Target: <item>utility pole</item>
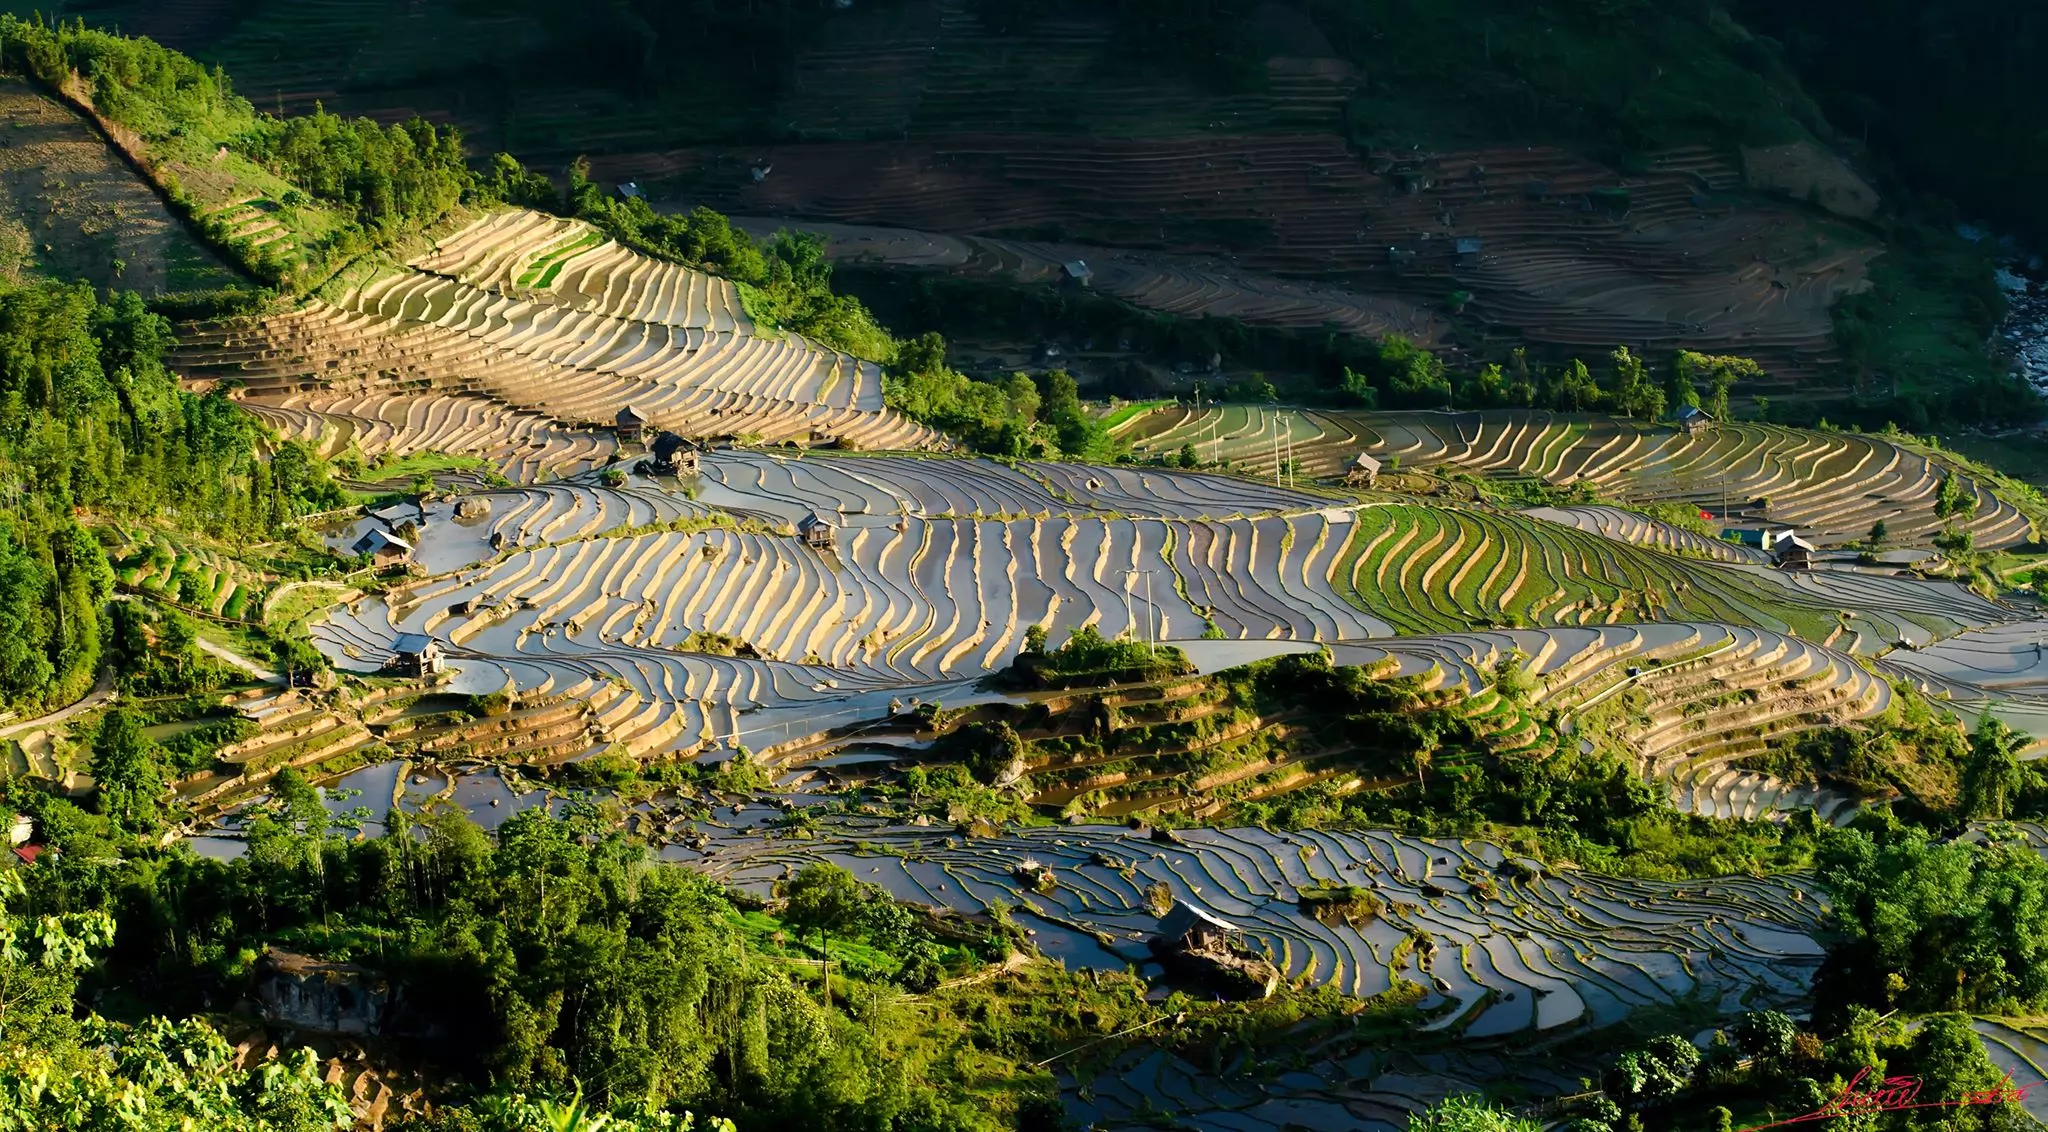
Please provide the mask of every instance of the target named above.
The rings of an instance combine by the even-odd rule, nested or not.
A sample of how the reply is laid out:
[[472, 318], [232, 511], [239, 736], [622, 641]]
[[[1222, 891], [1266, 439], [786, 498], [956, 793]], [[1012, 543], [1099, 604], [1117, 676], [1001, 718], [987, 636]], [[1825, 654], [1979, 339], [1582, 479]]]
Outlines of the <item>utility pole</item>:
[[1274, 418], [1274, 487], [1280, 487], [1280, 418]]
[[1133, 567], [1122, 572], [1126, 580], [1124, 594], [1127, 613], [1127, 622], [1135, 634], [1135, 615], [1132, 608], [1133, 592], [1133, 580], [1140, 575], [1144, 578], [1146, 591], [1143, 600], [1148, 610], [1145, 637], [1148, 647], [1148, 653], [1156, 653], [1156, 642], [1157, 634], [1154, 624], [1154, 605], [1151, 581], [1153, 572]]
[[1154, 622], [1156, 607], [1153, 601], [1151, 583], [1152, 573], [1148, 570], [1144, 575], [1146, 583], [1146, 602], [1148, 609], [1147, 629], [1148, 633], [1148, 653], [1156, 654], [1156, 640], [1158, 631]]

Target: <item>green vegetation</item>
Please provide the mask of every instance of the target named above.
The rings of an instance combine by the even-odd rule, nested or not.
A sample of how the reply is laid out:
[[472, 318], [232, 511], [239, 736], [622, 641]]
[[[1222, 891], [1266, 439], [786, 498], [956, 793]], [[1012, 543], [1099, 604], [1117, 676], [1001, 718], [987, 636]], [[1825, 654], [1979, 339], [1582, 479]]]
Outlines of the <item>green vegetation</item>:
[[258, 458], [256, 423], [218, 393], [201, 397], [179, 389], [161, 360], [170, 343], [170, 326], [131, 293], [100, 300], [87, 288], [44, 283], [0, 289], [0, 481], [10, 485], [10, 507], [0, 530], [0, 704], [33, 706], [74, 700], [91, 682], [101, 654], [103, 608], [117, 581], [105, 553], [80, 520], [143, 518], [198, 532], [221, 534], [272, 529], [332, 504], [334, 489], [305, 450], [289, 445], [272, 462]]
[[964, 438], [977, 451], [1008, 458], [1063, 456], [1072, 459], [1105, 459], [1111, 454], [1107, 425], [1082, 405], [1075, 379], [1061, 368], [1034, 375], [1015, 373], [1000, 382], [976, 380], [946, 366], [944, 340], [931, 332], [901, 344], [893, 371], [884, 381], [885, 403], [910, 417]]
[[285, 119], [262, 114], [232, 91], [227, 76], [146, 39], [124, 37], [75, 25], [54, 25], [0, 14], [0, 64], [57, 90], [77, 90], [146, 166], [175, 207], [215, 245], [267, 283], [289, 289], [309, 288], [364, 250], [390, 246], [440, 219], [476, 188], [476, 178], [466, 167], [460, 135], [419, 119], [387, 128], [366, 119], [350, 121], [323, 112]]
[[1360, 609], [1385, 620], [1402, 632], [1458, 631], [1476, 625], [1516, 626], [1656, 620], [1711, 620], [1767, 627], [1789, 626], [1810, 639], [1825, 640], [1834, 629], [1838, 611], [1819, 604], [1809, 605], [1782, 588], [1760, 584], [1742, 573], [1510, 514], [1392, 504], [1361, 509], [1333, 575], [1339, 593]]
[[1191, 673], [1193, 669], [1182, 652], [1170, 646], [1156, 647], [1140, 640], [1123, 637], [1106, 640], [1092, 624], [1073, 631], [1066, 642], [1055, 649], [1047, 649], [1047, 633], [1037, 625], [1026, 629], [1024, 650], [1009, 668], [991, 678], [1000, 685], [1023, 689], [1063, 688], [1150, 681]]
[[1914, 1013], [1949, 1010], [1991, 1013], [2028, 1013], [2048, 1004], [2048, 966], [2040, 947], [2048, 935], [2048, 862], [2025, 841], [1985, 844], [1933, 843], [1922, 830], [1882, 827], [1874, 835], [1855, 830], [1830, 841], [1819, 860], [1819, 875], [1834, 897], [1835, 925], [1847, 941], [1832, 951], [1819, 993], [1823, 1004], [1837, 1012], [1854, 1004], [1882, 1011], [1898, 1007]]
[[1988, 357], [1984, 347], [2005, 311], [2005, 302], [1994, 282], [1989, 252], [1938, 226], [1902, 226], [1894, 238], [1901, 254], [1884, 256], [1872, 266], [1872, 289], [1840, 300], [1832, 311], [1847, 373], [1858, 385], [1864, 402], [1881, 405], [1889, 420], [1912, 432], [1962, 422], [2002, 425], [2029, 422], [2039, 415], [2038, 398], [2027, 385]]
[[1576, 1132], [1610, 1132], [1622, 1128], [1722, 1132], [1815, 1112], [1851, 1091], [1861, 1097], [1883, 1098], [1894, 1082], [1907, 1082], [1910, 1102], [1834, 1116], [1887, 1132], [1921, 1129], [1955, 1132], [2008, 1132], [2033, 1125], [1963, 1014], [1939, 1014], [1912, 1022], [1895, 1014], [1853, 1007], [1848, 1013], [1803, 1027], [1776, 1010], [1749, 1012], [1713, 1034], [1704, 1053], [1683, 1036], [1668, 1033], [1650, 1037], [1620, 1055], [1602, 1079], [1602, 1092], [1575, 1102], [1578, 1117], [1565, 1126]]

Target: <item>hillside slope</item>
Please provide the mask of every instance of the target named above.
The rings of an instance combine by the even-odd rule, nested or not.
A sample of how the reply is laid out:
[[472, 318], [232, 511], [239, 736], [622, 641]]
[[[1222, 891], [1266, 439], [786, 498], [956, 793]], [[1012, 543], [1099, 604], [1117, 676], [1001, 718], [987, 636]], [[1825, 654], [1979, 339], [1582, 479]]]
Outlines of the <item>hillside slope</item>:
[[[235, 75], [239, 89], [265, 109], [325, 106], [392, 122], [419, 111], [545, 169], [586, 153], [604, 178], [665, 183], [667, 194], [745, 215], [827, 221], [1209, 257], [1247, 272], [1316, 281], [1345, 306], [1399, 304], [1440, 313], [1468, 348], [1528, 342], [1555, 354], [1684, 347], [1757, 356], [1797, 394], [1846, 392], [1830, 307], [1865, 288], [1882, 240], [1859, 225], [1884, 207], [1876, 192], [1829, 148], [1830, 128], [1774, 52], [1715, 6], [1683, 11], [1633, 2], [1528, 8], [1498, 0], [1214, 0], [1195, 14], [1153, 1], [882, 0], [850, 6], [780, 4], [773, 20], [713, 5], [691, 17], [637, 0], [568, 23], [553, 7], [517, 0], [480, 15], [451, 0], [404, 4], [82, 0], [78, 13], [142, 30]], [[698, 68], [649, 69], [667, 45], [708, 35], [739, 47]], [[1182, 314], [1229, 314], [1259, 303], [1226, 285], [1220, 303]]]

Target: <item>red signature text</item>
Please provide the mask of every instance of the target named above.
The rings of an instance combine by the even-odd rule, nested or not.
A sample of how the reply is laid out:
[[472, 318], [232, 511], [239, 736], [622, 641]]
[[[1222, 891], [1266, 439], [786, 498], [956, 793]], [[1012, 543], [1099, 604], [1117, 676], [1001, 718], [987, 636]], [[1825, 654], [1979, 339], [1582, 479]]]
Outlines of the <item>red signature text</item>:
[[1748, 1127], [1739, 1132], [1755, 1132], [1787, 1125], [1825, 1120], [1858, 1113], [1902, 1111], [1916, 1109], [1959, 1107], [2021, 1101], [2040, 1084], [2014, 1086], [2009, 1071], [1997, 1087], [1970, 1092], [1955, 1100], [1920, 1100], [1921, 1081], [1911, 1076], [1890, 1077], [1875, 1081], [1868, 1080], [1870, 1071], [1866, 1068], [1859, 1071], [1842, 1092], [1814, 1112], [1766, 1124]]

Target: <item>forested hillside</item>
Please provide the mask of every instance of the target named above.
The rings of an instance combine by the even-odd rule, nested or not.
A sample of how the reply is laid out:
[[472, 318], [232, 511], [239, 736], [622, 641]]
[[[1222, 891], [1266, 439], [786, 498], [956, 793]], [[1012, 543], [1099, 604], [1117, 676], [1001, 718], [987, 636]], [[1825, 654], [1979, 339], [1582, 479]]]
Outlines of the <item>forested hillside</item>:
[[2048, 172], [2048, 89], [2037, 70], [2048, 47], [2048, 8], [1999, 0], [1942, 0], [1938, 2], [1807, 0], [1795, 4], [1747, 0], [1737, 7], [1745, 19], [1783, 44], [1785, 56], [1842, 132], [1868, 143], [1909, 185], [1952, 202], [1963, 220], [1984, 220], [2025, 233], [2037, 243], [2048, 239], [2048, 205], [2038, 187]]

